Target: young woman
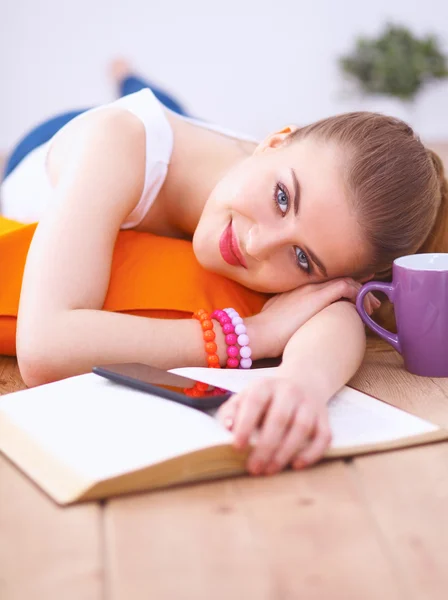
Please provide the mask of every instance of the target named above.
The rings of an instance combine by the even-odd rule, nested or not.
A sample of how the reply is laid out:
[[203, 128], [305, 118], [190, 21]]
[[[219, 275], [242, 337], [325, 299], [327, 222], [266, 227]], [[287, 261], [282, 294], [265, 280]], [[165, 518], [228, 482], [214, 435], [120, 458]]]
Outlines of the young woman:
[[[233, 427], [236, 447], [244, 447], [255, 428], [260, 427], [259, 438], [247, 464], [251, 473], [275, 473], [290, 464], [297, 469], [320, 459], [331, 439], [325, 402], [357, 371], [365, 351], [365, 331], [352, 303], [337, 300], [354, 300], [361, 282], [373, 277], [387, 277], [395, 257], [420, 251], [446, 250], [447, 190], [440, 160], [423, 146], [410, 127], [396, 119], [372, 113], [351, 113], [330, 118], [303, 128], [288, 126], [258, 143], [184, 116], [174, 100], [169, 111], [157, 98], [148, 85], [131, 75], [123, 64], [115, 66], [125, 94], [131, 84], [141, 89], [108, 105], [59, 118], [43, 125], [21, 144], [9, 164], [2, 188], [2, 214], [23, 222], [39, 222], [27, 259], [18, 317], [17, 352], [23, 380], [30, 386], [89, 371], [94, 364], [139, 361], [163, 368], [206, 364], [200, 323], [196, 320], [159, 320], [101, 311], [109, 280], [114, 244], [120, 228], [191, 240], [199, 264], [253, 290], [275, 294], [260, 313], [244, 319], [253, 358], [284, 356], [275, 378], [255, 383], [228, 401], [220, 411], [223, 421]], [[215, 328], [219, 364], [226, 365], [226, 341], [218, 324]], [[379, 309], [379, 302], [371, 296], [369, 310]]]

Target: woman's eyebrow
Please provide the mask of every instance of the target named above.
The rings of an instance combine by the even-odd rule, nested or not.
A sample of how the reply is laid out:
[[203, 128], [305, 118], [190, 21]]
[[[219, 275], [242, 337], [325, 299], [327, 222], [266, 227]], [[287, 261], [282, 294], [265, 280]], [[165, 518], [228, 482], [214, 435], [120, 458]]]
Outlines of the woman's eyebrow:
[[299, 208], [300, 196], [300, 186], [295, 172], [293, 168], [291, 168], [291, 173], [293, 182], [294, 190], [294, 210], [295, 216], [297, 216]]
[[[298, 181], [297, 176], [293, 168], [290, 168], [293, 182], [294, 190], [294, 211], [296, 217], [299, 211], [300, 197], [300, 186]], [[304, 247], [304, 249], [318, 268], [327, 279], [328, 277], [327, 271], [322, 261], [308, 248]]]

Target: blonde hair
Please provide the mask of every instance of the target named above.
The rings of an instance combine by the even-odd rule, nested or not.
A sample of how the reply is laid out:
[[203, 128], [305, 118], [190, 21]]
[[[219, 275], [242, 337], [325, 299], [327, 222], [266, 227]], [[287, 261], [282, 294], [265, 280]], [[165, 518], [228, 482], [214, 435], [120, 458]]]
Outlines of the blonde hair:
[[[331, 117], [294, 131], [289, 137], [288, 142], [293, 142], [310, 136], [328, 142], [334, 142], [346, 152], [347, 160], [344, 172], [345, 180], [359, 222], [371, 251], [371, 260], [365, 273], [375, 273], [374, 280], [391, 281], [392, 263], [397, 257], [409, 254], [433, 252], [448, 252], [448, 184], [445, 177], [443, 165], [437, 154], [425, 147], [409, 125], [399, 119], [375, 113], [354, 112]], [[386, 299], [381, 298], [382, 305], [373, 318], [389, 330], [396, 331], [392, 304]]]
[[[435, 193], [436, 198], [440, 198], [434, 221], [427, 236], [415, 253], [431, 253], [448, 252], [448, 183], [445, 175], [443, 163], [438, 155], [433, 150], [426, 150], [429, 156], [437, 177], [437, 183], [438, 189]], [[374, 316], [375, 320], [381, 325], [390, 331], [397, 332], [393, 308], [392, 304], [386, 299], [382, 303], [381, 307], [377, 310]], [[392, 277], [392, 269], [391, 267], [385, 272], [375, 276], [376, 280], [391, 281]], [[384, 347], [376, 340], [377, 343], [370, 343], [370, 346], [382, 349]]]

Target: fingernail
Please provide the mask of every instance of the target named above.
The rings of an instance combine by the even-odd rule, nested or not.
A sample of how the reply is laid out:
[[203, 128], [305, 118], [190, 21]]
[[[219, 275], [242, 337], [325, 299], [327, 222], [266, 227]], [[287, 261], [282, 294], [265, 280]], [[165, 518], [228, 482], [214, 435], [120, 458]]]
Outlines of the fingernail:
[[271, 475], [277, 473], [280, 469], [277, 463], [273, 462], [269, 463], [265, 470], [265, 473], [269, 475]]
[[262, 470], [263, 466], [262, 462], [258, 460], [254, 460], [256, 461], [249, 461], [248, 465], [248, 469], [251, 474], [256, 475], [260, 474]]
[[294, 469], [298, 470], [303, 468], [306, 466], [306, 462], [302, 459], [296, 459], [298, 460], [294, 461], [293, 465], [292, 465]]
[[226, 417], [224, 420], [224, 425], [227, 429], [231, 430], [233, 426], [234, 422], [233, 418], [231, 417]]

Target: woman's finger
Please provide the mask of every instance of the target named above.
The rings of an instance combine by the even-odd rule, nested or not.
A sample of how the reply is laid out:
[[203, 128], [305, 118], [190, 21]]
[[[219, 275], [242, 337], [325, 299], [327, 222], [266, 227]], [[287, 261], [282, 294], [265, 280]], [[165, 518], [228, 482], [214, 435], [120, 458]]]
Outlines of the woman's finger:
[[292, 422], [288, 432], [283, 442], [274, 454], [266, 468], [266, 474], [272, 474], [277, 473], [289, 464], [300, 451], [307, 447], [311, 440], [315, 429], [315, 407], [307, 403], [303, 403], [296, 411]]
[[324, 287], [317, 291], [313, 299], [320, 308], [318, 309], [321, 310], [334, 302], [344, 298], [349, 300], [355, 303], [360, 286], [354, 280], [348, 279], [340, 279], [328, 282], [328, 286]]
[[291, 400], [291, 393], [290, 386], [283, 384], [280, 389], [276, 388], [275, 397], [271, 402], [263, 420], [263, 424], [257, 440], [256, 445], [249, 458], [247, 465], [248, 470], [253, 474], [257, 474], [263, 472], [266, 466], [270, 461], [286, 434], [289, 428], [295, 412], [295, 405]]
[[369, 295], [373, 309], [374, 310], [378, 309], [381, 305], [381, 301], [372, 293], [367, 294]]
[[298, 453], [292, 462], [292, 467], [295, 469], [299, 469], [312, 464], [321, 458], [331, 442], [331, 430], [329, 424], [327, 411], [325, 409], [319, 416], [314, 437], [309, 445]]
[[364, 307], [367, 313], [370, 315], [377, 309], [381, 306], [381, 302], [371, 293], [367, 293], [364, 299]]
[[372, 313], [373, 312], [372, 303], [371, 299], [367, 295], [364, 300], [364, 307], [368, 315], [370, 316]]
[[267, 380], [262, 380], [255, 385], [249, 386], [241, 395], [240, 405], [235, 417], [235, 421], [233, 427], [233, 432], [235, 437], [234, 446], [239, 449], [244, 448], [247, 444], [251, 435], [259, 424], [269, 405], [272, 395], [271, 383]]
[[234, 424], [237, 411], [239, 406], [240, 400], [240, 394], [233, 394], [225, 403], [221, 405], [216, 414], [218, 421], [222, 423], [227, 429], [232, 430]]

